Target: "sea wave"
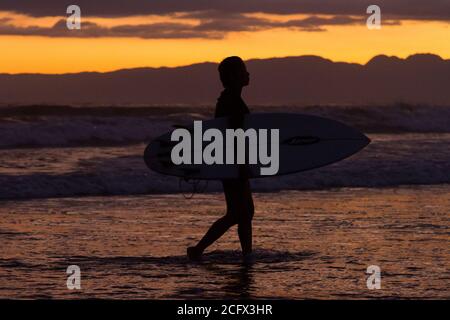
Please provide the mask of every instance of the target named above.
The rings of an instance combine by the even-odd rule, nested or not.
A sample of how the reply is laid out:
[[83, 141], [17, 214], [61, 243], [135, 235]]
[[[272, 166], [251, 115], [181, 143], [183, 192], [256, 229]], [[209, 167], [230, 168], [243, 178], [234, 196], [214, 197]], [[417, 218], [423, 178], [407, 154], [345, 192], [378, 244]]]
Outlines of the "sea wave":
[[[0, 199], [19, 199], [100, 195], [157, 194], [180, 193], [190, 196], [194, 189], [191, 183], [150, 171], [145, 165], [142, 156], [146, 144], [138, 144], [129, 146], [99, 147], [39, 148], [6, 149], [0, 150]], [[404, 185], [450, 184], [450, 134], [371, 134], [372, 143], [360, 152], [350, 158], [322, 168], [290, 175], [251, 180], [252, 186], [255, 192], [270, 192], [284, 190], [317, 190], [330, 188], [361, 187], [373, 188]], [[211, 181], [207, 185], [203, 182], [195, 188], [199, 192], [222, 192], [221, 182]]]
[[[212, 107], [65, 107], [34, 106], [36, 107], [18, 107], [0, 108], [0, 148], [43, 147], [107, 146], [133, 144], [143, 142], [148, 142], [155, 137], [172, 129], [173, 124], [189, 124], [195, 119], [207, 119], [212, 117], [213, 111]], [[281, 107], [255, 107], [251, 109], [255, 112], [294, 112], [317, 115], [341, 121], [366, 133], [439, 132], [450, 132], [450, 107], [444, 107], [395, 105], [381, 107], [341, 106]]]

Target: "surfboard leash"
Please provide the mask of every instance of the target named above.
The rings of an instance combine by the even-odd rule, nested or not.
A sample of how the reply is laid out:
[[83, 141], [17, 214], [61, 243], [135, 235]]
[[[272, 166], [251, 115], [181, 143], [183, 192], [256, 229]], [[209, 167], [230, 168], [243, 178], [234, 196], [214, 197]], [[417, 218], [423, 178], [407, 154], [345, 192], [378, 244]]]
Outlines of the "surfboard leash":
[[[185, 199], [192, 199], [196, 193], [202, 193], [207, 189], [208, 185], [208, 181], [207, 180], [203, 188], [199, 187], [202, 180], [192, 179], [180, 177], [179, 180], [179, 189]], [[192, 191], [193, 192], [188, 195], [182, 191], [182, 185], [183, 181], [188, 184], [192, 186]]]

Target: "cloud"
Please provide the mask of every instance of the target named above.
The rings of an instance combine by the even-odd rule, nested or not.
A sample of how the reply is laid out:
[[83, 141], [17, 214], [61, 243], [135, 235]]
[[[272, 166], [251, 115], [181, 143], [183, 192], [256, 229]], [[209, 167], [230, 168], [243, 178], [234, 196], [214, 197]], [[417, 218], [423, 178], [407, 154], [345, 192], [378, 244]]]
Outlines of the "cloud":
[[[364, 24], [367, 17], [366, 8], [373, 0], [225, 0], [125, 0], [95, 0], [76, 0], [82, 11], [82, 30], [68, 30], [65, 25], [66, 7], [74, 2], [66, 0], [0, 0], [0, 9], [36, 17], [49, 16], [60, 16], [61, 20], [51, 27], [33, 26], [21, 26], [8, 18], [0, 18], [0, 35], [35, 35], [53, 37], [136, 37], [150, 39], [200, 38], [218, 39], [223, 38], [230, 32], [257, 31], [278, 28], [286, 28], [309, 32], [326, 31], [327, 27], [335, 25], [347, 25]], [[438, 20], [450, 22], [450, 0], [430, 0], [424, 5], [423, 0], [377, 0], [377, 4], [382, 8], [383, 25], [399, 24], [404, 19]], [[151, 23], [151, 17], [148, 24], [103, 26], [88, 20], [91, 17], [100, 16], [113, 18], [140, 15], [156, 15], [165, 17], [165, 22]], [[285, 15], [283, 21], [271, 19], [269, 15], [251, 15], [254, 13]], [[309, 15], [302, 19], [289, 19], [289, 14], [300, 14]], [[195, 20], [198, 24], [188, 23], [185, 19]]]
[[[127, 16], [156, 14], [161, 15], [168, 15], [178, 12], [196, 12], [247, 13], [297, 14], [299, 13], [315, 15], [321, 14], [338, 15], [365, 15], [366, 9], [369, 5], [374, 4], [372, 0], [224, 0], [117, 0], [77, 0], [76, 4], [80, 6], [84, 16], [123, 17]], [[384, 15], [392, 19], [410, 19], [450, 21], [450, 0], [377, 0], [376, 4], [380, 6]], [[0, 10], [17, 12], [32, 16], [63, 16], [68, 5], [73, 4], [73, 1], [63, 0], [1, 0], [0, 5]]]
[[136, 37], [148, 39], [195, 38], [214, 38], [213, 34], [194, 30], [188, 25], [177, 23], [159, 23], [144, 25], [123, 25], [112, 27], [104, 27], [92, 22], [87, 21], [83, 22], [81, 30], [69, 30], [66, 25], [66, 20], [62, 19], [51, 27], [40, 27], [36, 26], [22, 27], [9, 24], [4, 24], [0, 22], [0, 35], [42, 36], [51, 37], [71, 37], [86, 38], [109, 37]]
[[119, 25], [111, 27], [106, 27], [90, 21], [83, 20], [81, 30], [68, 30], [65, 19], [61, 19], [51, 27], [31, 26], [26, 27], [15, 25], [8, 19], [0, 19], [0, 35], [42, 36], [53, 37], [75, 37], [84, 38], [107, 37], [135, 37], [147, 39], [175, 39], [196, 38], [219, 39], [224, 38], [229, 32], [258, 31], [277, 28], [288, 28], [301, 31], [315, 32], [318, 31], [325, 31], [327, 26], [340, 25], [363, 24], [366, 20], [358, 18], [343, 16], [322, 17], [312, 16], [302, 19], [295, 19], [284, 21], [278, 21], [235, 13], [222, 16], [214, 16], [214, 18], [203, 18], [200, 14], [184, 15], [183, 18], [201, 18], [197, 24], [178, 22], [165, 22], [135, 25]]
[[211, 19], [205, 19], [201, 24], [196, 27], [196, 30], [232, 32], [233, 31], [254, 31], [277, 28], [289, 28], [301, 31], [324, 31], [326, 26], [337, 25], [343, 25], [364, 24], [366, 20], [358, 18], [343, 16], [334, 16], [325, 18], [314, 16], [301, 19], [293, 19], [285, 21], [276, 21], [265, 18], [260, 18], [238, 14], [233, 14], [229, 16]]

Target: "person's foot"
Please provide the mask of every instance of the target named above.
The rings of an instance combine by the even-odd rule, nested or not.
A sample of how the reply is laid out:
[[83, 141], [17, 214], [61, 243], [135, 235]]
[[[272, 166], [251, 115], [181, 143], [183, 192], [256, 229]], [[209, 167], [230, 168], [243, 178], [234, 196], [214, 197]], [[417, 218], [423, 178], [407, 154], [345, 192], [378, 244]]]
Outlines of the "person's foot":
[[201, 249], [200, 251], [197, 247], [188, 247], [187, 250], [187, 255], [190, 260], [195, 261], [201, 260], [202, 253]]
[[243, 254], [243, 260], [242, 260], [245, 265], [250, 265], [254, 263], [255, 262], [255, 258], [253, 253], [250, 252], [250, 253]]

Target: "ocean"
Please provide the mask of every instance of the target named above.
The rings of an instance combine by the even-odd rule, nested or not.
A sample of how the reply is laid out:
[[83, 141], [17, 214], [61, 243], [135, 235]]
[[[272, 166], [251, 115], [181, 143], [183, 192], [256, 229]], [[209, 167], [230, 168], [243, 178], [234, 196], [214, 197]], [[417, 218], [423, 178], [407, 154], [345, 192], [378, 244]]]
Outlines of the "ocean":
[[[213, 222], [226, 211], [220, 183], [202, 184], [201, 191], [193, 195], [191, 185], [177, 178], [164, 176], [147, 170], [142, 158], [144, 148], [150, 139], [169, 130], [173, 124], [209, 117], [207, 112], [176, 107], [167, 112], [160, 108], [136, 109], [129, 113], [125, 109], [95, 108], [91, 109], [49, 108], [33, 113], [30, 109], [10, 108], [0, 112], [0, 298], [135, 298], [139, 299], [186, 298], [318, 298], [322, 299], [343, 298], [449, 298], [450, 260], [450, 130], [448, 114], [404, 106], [388, 109], [354, 107], [353, 113], [337, 108], [302, 109], [341, 120], [366, 132], [372, 143], [356, 155], [327, 167], [291, 175], [252, 180], [255, 206], [254, 233], [254, 263], [242, 263], [236, 229], [231, 230], [208, 250], [201, 263], [189, 262], [185, 256], [186, 247], [195, 243]], [[81, 272], [81, 290], [67, 289], [67, 267], [77, 265]], [[374, 265], [381, 269], [381, 289], [370, 290], [367, 285], [367, 268]]]

